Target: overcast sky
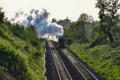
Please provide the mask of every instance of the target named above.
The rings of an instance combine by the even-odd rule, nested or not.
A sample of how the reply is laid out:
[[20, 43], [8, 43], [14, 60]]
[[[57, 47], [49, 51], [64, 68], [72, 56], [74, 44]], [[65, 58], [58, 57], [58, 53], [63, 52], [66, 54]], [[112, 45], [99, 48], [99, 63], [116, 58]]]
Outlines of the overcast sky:
[[95, 8], [95, 4], [97, 0], [0, 0], [0, 7], [1, 5], [6, 13], [6, 16], [10, 18], [12, 18], [16, 12], [18, 12], [20, 10], [26, 11], [27, 12], [34, 8], [35, 9], [37, 9], [42, 10], [43, 8], [47, 9], [48, 12], [50, 12], [50, 19], [54, 18], [59, 19], [63, 19], [67, 17], [68, 17], [72, 20], [74, 21], [77, 20], [81, 13], [86, 13], [93, 16], [96, 21], [98, 18], [98, 10], [99, 9]]

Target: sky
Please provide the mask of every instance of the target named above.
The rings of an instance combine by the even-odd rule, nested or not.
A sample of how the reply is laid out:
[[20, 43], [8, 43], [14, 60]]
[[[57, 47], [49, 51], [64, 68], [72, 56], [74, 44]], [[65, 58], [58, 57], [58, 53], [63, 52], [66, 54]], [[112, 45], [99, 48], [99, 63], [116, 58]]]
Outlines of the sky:
[[4, 12], [5, 10], [5, 14], [9, 19], [13, 17], [14, 17], [15, 13], [21, 10], [27, 12], [31, 10], [32, 9], [38, 9], [42, 11], [43, 7], [45, 10], [46, 8], [49, 13], [50, 11], [50, 19], [49, 17], [50, 21], [52, 18], [56, 18], [57, 20], [62, 19], [68, 18], [67, 17], [73, 21], [76, 21], [79, 17], [81, 13], [87, 13], [89, 15], [93, 16], [94, 20], [98, 20], [98, 10], [99, 9], [95, 8], [95, 2], [96, 4], [97, 0], [0, 0], [0, 6], [3, 7]]

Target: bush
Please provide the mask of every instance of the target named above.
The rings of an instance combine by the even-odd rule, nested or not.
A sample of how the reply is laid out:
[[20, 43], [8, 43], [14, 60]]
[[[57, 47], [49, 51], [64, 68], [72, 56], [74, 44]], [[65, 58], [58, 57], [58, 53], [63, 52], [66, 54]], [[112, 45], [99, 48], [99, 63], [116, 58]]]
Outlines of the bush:
[[89, 47], [93, 47], [97, 45], [107, 44], [108, 42], [106, 36], [107, 38], [107, 36], [101, 33], [101, 34], [98, 35], [95, 40], [92, 41], [94, 42], [91, 42]]

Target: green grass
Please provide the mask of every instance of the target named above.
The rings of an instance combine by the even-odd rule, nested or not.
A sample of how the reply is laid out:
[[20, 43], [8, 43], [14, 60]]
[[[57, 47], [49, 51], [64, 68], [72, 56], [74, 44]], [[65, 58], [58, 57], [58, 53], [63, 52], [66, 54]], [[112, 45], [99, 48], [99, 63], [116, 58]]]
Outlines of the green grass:
[[78, 56], [92, 68], [97, 72], [107, 79], [108, 80], [120, 80], [120, 46], [114, 47], [113, 47], [109, 45], [98, 45], [92, 48], [88, 48], [89, 44], [79, 44], [75, 45], [77, 44], [72, 44], [70, 47], [77, 55]]
[[40, 40], [40, 45], [38, 46], [33, 46], [30, 42], [29, 44], [25, 41], [21, 39], [18, 37], [14, 36], [10, 30], [8, 28], [9, 25], [5, 24], [1, 25], [0, 26], [0, 79], [15, 80], [44, 80], [43, 73], [44, 73], [44, 69], [43, 64], [44, 66], [44, 59], [43, 61], [44, 55], [44, 47], [43, 40]]

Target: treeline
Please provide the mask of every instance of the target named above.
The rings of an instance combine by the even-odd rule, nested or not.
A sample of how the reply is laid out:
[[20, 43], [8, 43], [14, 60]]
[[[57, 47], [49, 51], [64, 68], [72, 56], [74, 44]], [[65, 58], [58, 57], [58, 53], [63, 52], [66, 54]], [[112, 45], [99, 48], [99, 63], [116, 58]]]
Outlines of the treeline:
[[73, 23], [69, 28], [65, 28], [65, 37], [69, 45], [70, 44], [73, 42], [77, 42], [76, 41], [80, 43], [84, 42], [83, 43], [89, 42], [92, 38], [93, 41], [94, 37], [94, 32], [93, 31], [94, 25], [95, 27], [98, 23], [98, 22], [93, 20], [93, 17], [88, 15], [89, 14], [84, 13], [80, 15], [79, 19], [75, 22], [73, 22]]
[[88, 15], [89, 14], [84, 13], [80, 15], [79, 19], [75, 22], [68, 28], [65, 29], [65, 36], [67, 40], [68, 43], [71, 44], [73, 42], [85, 43], [89, 42], [91, 43], [90, 46], [95, 46], [96, 44], [100, 44], [113, 43], [117, 41], [118, 39], [119, 41], [120, 31], [120, 14], [118, 12], [119, 8], [120, 10], [120, 5], [119, 0], [97, 0], [96, 7], [97, 8], [99, 9], [99, 21], [94, 21], [93, 17]]

